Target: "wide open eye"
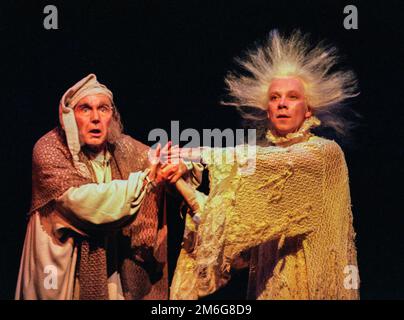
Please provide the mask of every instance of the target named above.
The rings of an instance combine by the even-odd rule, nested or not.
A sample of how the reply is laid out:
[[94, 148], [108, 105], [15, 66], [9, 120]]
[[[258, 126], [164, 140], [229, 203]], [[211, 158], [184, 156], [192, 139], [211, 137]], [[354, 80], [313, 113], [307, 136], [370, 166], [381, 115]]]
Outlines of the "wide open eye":
[[91, 110], [91, 108], [90, 107], [86, 105], [81, 105], [83, 106], [79, 106], [79, 109], [80, 113], [85, 114], [89, 114]]
[[301, 95], [298, 93], [294, 92], [290, 92], [288, 95], [288, 98], [291, 100], [297, 100], [301, 98]]
[[112, 108], [111, 107], [107, 105], [104, 105], [98, 108], [100, 109], [98, 109], [101, 113], [105, 114], [109, 114], [112, 110]]

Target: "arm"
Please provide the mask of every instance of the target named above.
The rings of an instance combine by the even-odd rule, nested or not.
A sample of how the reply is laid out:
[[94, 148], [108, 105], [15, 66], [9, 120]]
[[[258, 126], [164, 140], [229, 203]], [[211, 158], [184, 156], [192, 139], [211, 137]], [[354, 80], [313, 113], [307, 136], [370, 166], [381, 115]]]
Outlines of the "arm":
[[[244, 174], [242, 170], [242, 163], [232, 163], [220, 162], [223, 156], [219, 151], [212, 157], [212, 161], [208, 166], [211, 181], [210, 196], [205, 208], [204, 222], [198, 231], [203, 239], [211, 239], [218, 242], [203, 245], [208, 250], [216, 245], [226, 245], [226, 255], [235, 256], [241, 252], [266, 242], [279, 239], [282, 246], [282, 239], [300, 236], [304, 237], [315, 229], [316, 221], [321, 210], [323, 171], [324, 160], [320, 149], [313, 144], [306, 147], [300, 145], [288, 149], [282, 148], [263, 148], [257, 149], [255, 172], [251, 174]], [[217, 229], [218, 224], [224, 228]], [[216, 234], [213, 238], [208, 234]]]
[[[159, 184], [162, 180], [161, 175], [157, 174], [159, 166], [159, 157], [160, 147], [158, 147], [152, 156], [150, 168], [144, 171], [136, 172], [130, 174], [128, 180], [114, 180], [108, 183], [93, 183], [71, 188], [58, 198], [56, 202], [59, 210], [72, 219], [87, 222], [95, 226], [106, 225], [120, 225], [125, 222], [138, 211], [144, 198], [147, 197], [146, 192], [151, 183]], [[166, 170], [170, 173], [170, 167]]]
[[[188, 278], [192, 280], [193, 290], [196, 290], [199, 297], [212, 293], [229, 281], [231, 267], [235, 267], [237, 258], [251, 248], [272, 240], [279, 240], [279, 246], [283, 245], [285, 239], [292, 237], [304, 237], [315, 230], [321, 224], [323, 176], [324, 160], [320, 150], [314, 144], [305, 148], [298, 146], [289, 149], [267, 148], [257, 152], [254, 174], [247, 174], [242, 169], [242, 163], [227, 161], [234, 151], [230, 149], [225, 150], [215, 149], [203, 155], [203, 159], [208, 165], [210, 181], [210, 194], [204, 206], [195, 249], [190, 253], [183, 251], [178, 264], [178, 273], [176, 287], [182, 289], [183, 285], [189, 286]], [[193, 265], [194, 270], [188, 270], [188, 265]]]
[[56, 200], [57, 208], [65, 215], [69, 218], [76, 219], [96, 225], [101, 225], [118, 221], [126, 217], [129, 217], [137, 212], [146, 194], [146, 178], [148, 171], [143, 172], [138, 172], [130, 174], [128, 180], [115, 180], [108, 183], [104, 183], [98, 184], [94, 183], [88, 184], [78, 187], [72, 187]]
[[191, 216], [192, 216], [203, 211], [203, 210], [207, 197], [208, 196], [196, 190], [182, 179], [179, 179], [175, 184], [177, 189], [184, 198], [184, 199], [192, 210]]
[[169, 164], [177, 165], [178, 169], [172, 176], [168, 177], [169, 183], [175, 184], [181, 177], [188, 183], [195, 188], [199, 186], [202, 180], [202, 175], [204, 167], [201, 163], [201, 155], [200, 148], [179, 148], [176, 144], [174, 147], [170, 141], [161, 149], [161, 158], [164, 163]]

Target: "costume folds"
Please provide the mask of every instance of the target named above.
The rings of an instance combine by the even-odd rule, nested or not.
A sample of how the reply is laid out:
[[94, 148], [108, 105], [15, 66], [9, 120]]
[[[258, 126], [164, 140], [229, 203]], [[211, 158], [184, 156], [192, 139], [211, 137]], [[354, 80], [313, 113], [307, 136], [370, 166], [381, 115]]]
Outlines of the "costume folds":
[[[78, 187], [97, 182], [97, 178], [89, 160], [83, 152], [79, 153], [80, 162], [85, 164], [90, 176], [86, 177], [74, 167], [71, 154], [68, 148], [63, 131], [59, 128], [55, 128], [38, 141], [33, 150], [33, 168], [32, 205], [22, 257], [16, 293], [16, 299], [106, 299], [111, 298], [106, 279], [113, 273], [119, 273], [124, 299], [166, 299], [168, 294], [167, 285], [167, 254], [166, 241], [167, 233], [162, 203], [162, 189], [157, 189], [148, 193], [142, 189], [144, 176], [143, 172], [149, 165], [147, 155], [148, 147], [124, 134], [114, 145], [107, 146], [111, 156], [110, 162], [112, 178], [127, 184], [127, 192], [134, 192], [128, 198], [127, 211], [123, 218], [113, 222], [95, 224], [82, 219], [71, 212], [61, 210], [57, 205], [58, 199], [72, 187]], [[53, 287], [45, 284], [49, 265], [56, 268], [57, 279]]]
[[248, 298], [257, 299], [359, 299], [358, 287], [347, 284], [346, 266], [357, 268], [356, 254], [347, 168], [342, 150], [335, 142], [311, 135], [309, 129], [319, 121], [313, 117], [305, 122], [298, 132], [281, 138], [268, 136], [272, 145], [265, 147], [257, 147], [255, 172], [251, 174], [245, 168], [249, 161], [224, 161], [225, 157], [242, 155], [244, 148], [206, 149], [202, 152], [202, 159], [208, 166], [210, 181], [210, 195], [194, 194], [192, 201], [198, 205], [193, 207], [198, 219], [187, 216], [183, 247], [179, 257], [171, 289], [171, 299], [196, 299], [210, 294], [228, 283], [231, 269], [248, 264], [250, 268]]

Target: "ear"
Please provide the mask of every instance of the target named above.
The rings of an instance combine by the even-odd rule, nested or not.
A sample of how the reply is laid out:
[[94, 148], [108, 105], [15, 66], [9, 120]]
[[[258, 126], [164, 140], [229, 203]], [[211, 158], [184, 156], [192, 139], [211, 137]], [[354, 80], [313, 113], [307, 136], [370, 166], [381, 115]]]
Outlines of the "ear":
[[312, 115], [312, 111], [309, 105], [305, 114], [305, 117], [306, 119], [311, 117]]

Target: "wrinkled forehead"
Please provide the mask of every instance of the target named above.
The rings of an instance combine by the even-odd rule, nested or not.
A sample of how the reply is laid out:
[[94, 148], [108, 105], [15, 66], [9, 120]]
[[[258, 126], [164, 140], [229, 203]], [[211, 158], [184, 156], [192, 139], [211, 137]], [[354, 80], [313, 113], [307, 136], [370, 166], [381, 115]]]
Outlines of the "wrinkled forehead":
[[84, 105], [91, 106], [91, 107], [106, 106], [113, 107], [113, 102], [112, 102], [110, 97], [107, 95], [100, 93], [98, 94], [90, 94], [83, 97], [79, 100], [77, 102], [73, 108]]
[[305, 87], [304, 83], [300, 78], [296, 77], [278, 77], [273, 79], [272, 80], [268, 89], [268, 93], [276, 93], [274, 92], [280, 93], [292, 91], [295, 91], [304, 94], [305, 92]]

